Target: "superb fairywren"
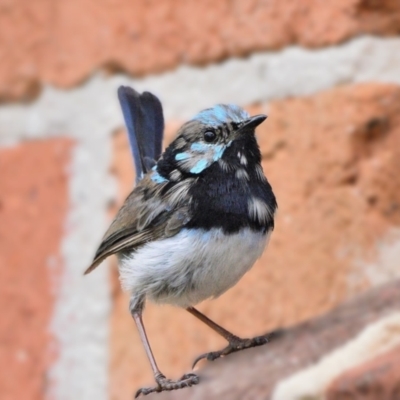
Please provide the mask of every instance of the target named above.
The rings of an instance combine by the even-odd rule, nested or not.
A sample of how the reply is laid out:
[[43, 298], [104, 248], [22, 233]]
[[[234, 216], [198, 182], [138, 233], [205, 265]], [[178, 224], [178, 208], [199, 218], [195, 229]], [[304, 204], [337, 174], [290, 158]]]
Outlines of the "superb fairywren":
[[202, 357], [211, 360], [238, 350], [264, 344], [267, 338], [240, 339], [212, 321], [192, 306], [208, 298], [219, 296], [238, 282], [262, 254], [274, 225], [274, 216], [277, 205], [274, 195], [261, 167], [261, 156], [254, 129], [266, 119], [265, 115], [250, 116], [246, 111], [235, 105], [219, 105], [202, 111], [180, 128], [174, 140], [161, 155], [164, 124], [162, 106], [157, 97], [147, 92], [141, 95], [129, 87], [119, 87], [118, 94], [127, 127], [137, 175], [137, 185], [126, 200], [106, 233], [91, 265], [86, 272], [90, 272], [111, 254], [118, 254], [121, 285], [131, 293], [130, 311], [136, 323], [157, 383], [156, 387], [139, 389], [137, 395], [182, 388], [198, 383], [199, 379], [195, 374], [187, 374], [177, 381], [168, 380], [158, 369], [148, 341], [142, 319], [145, 300], [181, 306], [204, 322], [227, 340], [229, 345], [221, 351], [201, 355], [195, 361], [194, 366]]

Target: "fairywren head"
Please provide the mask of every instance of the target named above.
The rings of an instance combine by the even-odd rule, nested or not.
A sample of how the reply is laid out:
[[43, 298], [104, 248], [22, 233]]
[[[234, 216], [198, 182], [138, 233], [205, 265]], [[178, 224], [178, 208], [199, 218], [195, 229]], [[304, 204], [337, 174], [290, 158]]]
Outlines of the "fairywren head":
[[166, 150], [158, 164], [158, 171], [171, 177], [171, 172], [176, 171], [174, 175], [185, 174], [200, 175], [216, 162], [226, 170], [233, 170], [237, 167], [250, 164], [259, 164], [261, 160], [260, 152], [255, 137], [255, 128], [268, 117], [263, 115], [250, 116], [245, 110], [235, 105], [226, 105], [220, 104], [209, 109], [203, 110], [181, 127], [176, 138]]

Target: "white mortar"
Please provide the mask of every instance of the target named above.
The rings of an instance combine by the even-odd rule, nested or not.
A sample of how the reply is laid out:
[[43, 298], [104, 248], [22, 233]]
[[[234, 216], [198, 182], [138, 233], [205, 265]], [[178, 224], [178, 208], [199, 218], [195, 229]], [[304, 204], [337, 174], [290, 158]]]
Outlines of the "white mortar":
[[284, 379], [277, 384], [272, 396], [272, 400], [323, 400], [325, 397], [325, 392], [330, 383], [337, 377], [348, 370], [362, 364], [395, 347], [400, 343], [400, 313], [395, 313], [380, 320], [366, 327], [363, 331], [350, 341], [326, 355], [317, 363], [294, 374]]

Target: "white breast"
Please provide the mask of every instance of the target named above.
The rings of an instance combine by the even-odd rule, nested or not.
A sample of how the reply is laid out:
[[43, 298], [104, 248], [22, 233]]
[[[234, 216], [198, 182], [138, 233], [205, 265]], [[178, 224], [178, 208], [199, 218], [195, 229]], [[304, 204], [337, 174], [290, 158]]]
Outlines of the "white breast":
[[120, 277], [123, 288], [128, 291], [132, 292], [133, 297], [138, 299], [145, 296], [150, 300], [159, 303], [166, 303], [186, 307], [196, 304], [210, 297], [217, 297], [236, 284], [241, 277], [249, 270], [261, 255], [266, 245], [270, 235], [244, 229], [235, 234], [224, 234], [221, 229], [203, 230], [185, 230], [173, 237], [148, 243], [130, 255], [121, 257], [120, 262]]

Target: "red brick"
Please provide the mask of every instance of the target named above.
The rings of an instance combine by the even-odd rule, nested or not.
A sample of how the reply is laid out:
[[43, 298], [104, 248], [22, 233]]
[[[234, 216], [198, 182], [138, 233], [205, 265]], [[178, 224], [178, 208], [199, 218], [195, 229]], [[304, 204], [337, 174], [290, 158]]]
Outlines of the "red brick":
[[118, 0], [71, 0], [55, 4], [50, 0], [38, 0], [30, 3], [24, 0], [7, 1], [2, 0], [0, 7], [0, 99], [29, 98], [38, 93], [42, 82], [49, 82], [59, 86], [70, 86], [79, 83], [100, 67], [112, 72], [123, 70], [134, 75], [167, 70], [183, 63], [200, 65], [234, 56], [244, 56], [255, 51], [280, 48], [290, 44], [298, 44], [313, 47], [335, 44], [360, 34], [395, 35], [400, 33], [400, 2], [396, 0], [302, 0], [271, 0], [267, 2], [221, 0], [217, 2], [210, 0], [166, 0], [162, 1]]
[[0, 149], [0, 303], [1, 307], [0, 330], [0, 358], [1, 362], [0, 391], [2, 400], [30, 399], [37, 400], [44, 398], [47, 382], [46, 371], [54, 355], [50, 352], [52, 345], [49, 329], [57, 285], [57, 276], [61, 273], [62, 262], [60, 252], [60, 245], [68, 204], [68, 184], [67, 167], [70, 157], [71, 141], [64, 139], [25, 143], [13, 148]]
[[400, 346], [367, 362], [362, 365], [345, 372], [337, 378], [334, 381], [329, 387], [326, 394], [328, 400], [347, 400], [351, 399], [364, 400], [396, 400], [400, 398]]

